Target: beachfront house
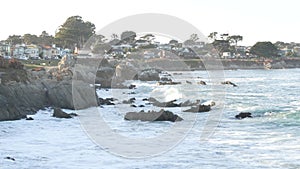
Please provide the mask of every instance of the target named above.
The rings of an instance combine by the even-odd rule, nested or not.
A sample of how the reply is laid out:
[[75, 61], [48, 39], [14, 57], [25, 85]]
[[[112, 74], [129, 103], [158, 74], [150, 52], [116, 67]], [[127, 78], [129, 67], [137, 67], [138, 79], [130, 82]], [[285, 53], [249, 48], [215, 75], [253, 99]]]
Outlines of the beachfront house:
[[0, 56], [1, 56], [5, 57], [3, 58], [11, 56], [11, 49], [9, 44], [0, 43]]
[[23, 59], [27, 60], [28, 58], [25, 54], [25, 50], [26, 48], [24, 44], [21, 45], [17, 44], [19, 45], [14, 45], [16, 46], [12, 47], [11, 52], [12, 50], [12, 56], [15, 58], [19, 59]]
[[40, 48], [36, 45], [27, 45], [25, 51], [25, 55], [27, 58], [34, 59], [39, 59], [40, 57], [39, 58], [40, 52]]

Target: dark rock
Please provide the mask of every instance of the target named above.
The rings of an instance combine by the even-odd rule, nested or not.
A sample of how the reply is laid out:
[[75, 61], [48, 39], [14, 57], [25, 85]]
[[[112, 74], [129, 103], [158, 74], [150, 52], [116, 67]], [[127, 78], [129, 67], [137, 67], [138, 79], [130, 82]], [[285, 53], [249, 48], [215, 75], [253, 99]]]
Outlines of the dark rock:
[[251, 113], [247, 112], [243, 112], [239, 113], [239, 114], [235, 116], [235, 118], [240, 119], [248, 118], [252, 118], [252, 117]]
[[211, 106], [207, 105], [197, 105], [199, 106], [191, 107], [190, 109], [183, 111], [186, 112], [196, 112], [194, 113], [199, 112], [207, 112], [211, 110]]
[[31, 117], [26, 117], [26, 120], [35, 120]]
[[173, 80], [172, 79], [168, 77], [161, 77], [160, 80], [161, 81], [169, 82]]
[[138, 106], [134, 105], [130, 105], [130, 107], [132, 107], [136, 108]]
[[206, 82], [204, 81], [200, 81], [196, 84], [205, 85], [206, 85]]
[[7, 156], [9, 157], [5, 157], [4, 159], [15, 161], [15, 158], [11, 157]]
[[148, 98], [144, 98], [144, 99], [141, 100], [143, 101], [148, 101]]
[[153, 111], [148, 111], [147, 113], [143, 111], [137, 112], [130, 112], [126, 113], [125, 117], [123, 118], [126, 120], [132, 120], [149, 121], [172, 121], [170, 122], [182, 121], [183, 119], [177, 115], [172, 113], [173, 112], [167, 111], [163, 110], [157, 111], [159, 112]]
[[127, 88], [132, 89], [136, 88], [136, 85], [131, 84], [131, 85]]
[[54, 109], [53, 117], [60, 118], [72, 118], [72, 116], [71, 115], [66, 113], [60, 109], [58, 108], [54, 108]]
[[126, 104], [131, 104], [137, 99], [133, 98], [128, 99], [130, 100], [125, 100], [121, 103]]
[[221, 83], [221, 84], [226, 85], [224, 84], [233, 85], [231, 86], [236, 87], [238, 86], [230, 81], [226, 81]]
[[146, 107], [144, 105], [140, 105], [137, 107]]
[[187, 85], [188, 84], [192, 84], [192, 82], [186, 80]]
[[175, 103], [173, 103], [177, 101], [178, 100], [174, 100], [167, 102], [160, 102], [154, 98], [151, 97], [147, 100], [150, 102], [155, 106], [160, 107], [180, 107], [180, 105]]
[[180, 82], [166, 81], [164, 81], [162, 82], [161, 80], [159, 83], [158, 81], [158, 85], [177, 85], [182, 83]]
[[116, 105], [110, 101], [114, 101], [114, 99], [113, 98], [109, 98], [103, 99], [104, 98], [99, 98], [99, 105]]
[[162, 71], [158, 69], [150, 68], [151, 69], [147, 69], [143, 70], [137, 74], [137, 79], [143, 81], [158, 81], [160, 80], [160, 76], [159, 75]]
[[69, 113], [69, 115], [75, 117], [79, 115], [75, 113]]
[[197, 101], [193, 102], [189, 100], [186, 101], [181, 103], [180, 102], [179, 106], [182, 107], [194, 106], [199, 105], [200, 101], [201, 100], [195, 100]]

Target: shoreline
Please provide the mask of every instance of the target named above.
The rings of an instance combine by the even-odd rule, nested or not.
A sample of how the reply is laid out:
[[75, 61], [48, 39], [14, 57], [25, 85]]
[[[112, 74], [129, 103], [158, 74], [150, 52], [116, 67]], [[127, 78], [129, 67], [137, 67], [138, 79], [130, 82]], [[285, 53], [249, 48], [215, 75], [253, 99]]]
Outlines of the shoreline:
[[[222, 67], [216, 67], [216, 69], [232, 70], [236, 70], [238, 69], [242, 70], [261, 69], [287, 69], [300, 68], [300, 58], [287, 58], [283, 59], [273, 60], [268, 59], [262, 60], [264, 59], [258, 60], [253, 60], [231, 59], [217, 59], [216, 61], [222, 63]], [[201, 60], [202, 59], [184, 59], [180, 60], [162, 59], [153, 59], [145, 62], [146, 65], [163, 68], [166, 70], [173, 71], [189, 71], [202, 70], [206, 70], [205, 66]], [[272, 67], [266, 68], [265, 64], [268, 63]]]

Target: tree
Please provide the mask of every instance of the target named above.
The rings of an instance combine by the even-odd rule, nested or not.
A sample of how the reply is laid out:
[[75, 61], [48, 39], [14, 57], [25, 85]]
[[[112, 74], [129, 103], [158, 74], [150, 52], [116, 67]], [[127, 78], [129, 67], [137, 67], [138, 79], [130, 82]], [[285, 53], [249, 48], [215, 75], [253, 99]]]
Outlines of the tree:
[[95, 25], [92, 23], [88, 21], [83, 21], [81, 16], [71, 16], [60, 26], [59, 30], [55, 35], [55, 37], [57, 41], [62, 47], [66, 48], [73, 48], [77, 46], [77, 47], [81, 48], [86, 41], [93, 35], [95, 34]]
[[54, 37], [50, 35], [45, 31], [43, 31], [39, 37], [39, 44], [41, 45], [48, 46], [53, 44], [54, 42]]
[[275, 45], [270, 42], [258, 42], [253, 46], [251, 47], [250, 52], [251, 53], [256, 55], [260, 57], [267, 57], [269, 58], [274, 57], [278, 57], [279, 55], [279, 51]]
[[191, 46], [195, 45], [198, 41], [199, 39], [198, 35], [194, 33], [195, 34], [191, 34], [189, 39], [183, 42], [184, 45], [187, 46]]
[[124, 31], [123, 33], [122, 31], [121, 37], [121, 41], [125, 42], [126, 43], [133, 43], [134, 42], [136, 37], [136, 33], [132, 31]]
[[229, 36], [229, 41], [233, 42], [235, 45], [236, 47], [238, 42], [243, 40], [243, 36], [239, 35], [231, 35], [233, 36]]
[[25, 44], [30, 45], [31, 44], [35, 44], [35, 45], [39, 44], [39, 38], [35, 35], [28, 34], [24, 34], [23, 36], [24, 42]]
[[23, 39], [21, 35], [10, 35], [6, 40], [6, 42], [12, 45], [21, 44], [23, 43]]
[[114, 32], [111, 36], [112, 41], [114, 39], [118, 39], [120, 37], [116, 34]]
[[197, 42], [199, 39], [198, 34], [193, 33], [195, 34], [190, 35], [190, 40], [195, 41], [193, 42]]
[[213, 32], [209, 34], [208, 38], [209, 38], [213, 41], [214, 41], [218, 38], [217, 37], [218, 32]]

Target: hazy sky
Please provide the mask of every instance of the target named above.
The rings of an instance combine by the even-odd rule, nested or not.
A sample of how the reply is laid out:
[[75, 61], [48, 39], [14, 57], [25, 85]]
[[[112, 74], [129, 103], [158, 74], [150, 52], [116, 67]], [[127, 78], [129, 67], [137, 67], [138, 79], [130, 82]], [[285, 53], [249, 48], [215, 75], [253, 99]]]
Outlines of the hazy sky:
[[175, 16], [185, 20], [196, 26], [203, 34], [207, 35], [211, 32], [215, 31], [221, 33], [238, 34], [244, 36], [244, 41], [240, 44], [248, 45], [252, 45], [257, 41], [271, 41], [300, 42], [300, 0], [107, 0], [103, 1], [91, 0], [75, 0], [71, 1], [63, 0], [50, 0], [46, 1], [36, 0], [3, 0], [1, 4], [0, 12], [1, 18], [0, 39], [6, 39], [9, 35], [16, 34], [21, 35], [28, 33], [39, 35], [44, 30], [53, 35], [58, 27], [69, 17], [74, 15], [78, 15], [82, 16], [84, 20], [90, 21], [96, 25], [97, 30], [118, 19], [135, 14], [148, 13], [161, 13]]

